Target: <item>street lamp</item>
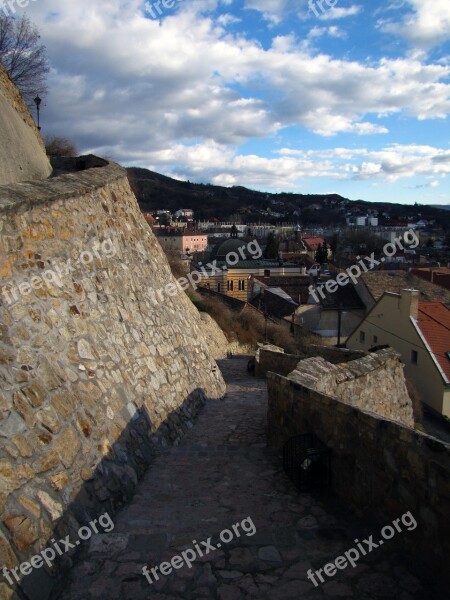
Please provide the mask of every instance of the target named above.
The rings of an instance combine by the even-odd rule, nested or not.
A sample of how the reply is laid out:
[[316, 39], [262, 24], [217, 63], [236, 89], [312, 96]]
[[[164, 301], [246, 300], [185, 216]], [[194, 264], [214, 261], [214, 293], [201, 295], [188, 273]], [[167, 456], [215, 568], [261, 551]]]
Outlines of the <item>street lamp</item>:
[[266, 345], [268, 341], [268, 322], [269, 314], [267, 308], [266, 294], [266, 290], [265, 287], [263, 291], [264, 309], [265, 329], [264, 337], [265, 341]]
[[40, 123], [40, 107], [42, 100], [38, 95], [34, 98], [34, 102], [36, 106], [37, 112], [37, 127], [39, 131], [41, 130]]

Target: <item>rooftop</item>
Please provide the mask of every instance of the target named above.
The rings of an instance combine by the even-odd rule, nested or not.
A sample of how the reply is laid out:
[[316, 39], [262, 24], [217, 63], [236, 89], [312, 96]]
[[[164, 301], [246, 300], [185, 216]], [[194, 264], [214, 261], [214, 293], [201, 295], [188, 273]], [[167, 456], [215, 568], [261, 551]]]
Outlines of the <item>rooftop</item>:
[[400, 270], [394, 271], [370, 271], [362, 275], [361, 278], [369, 290], [375, 301], [379, 300], [385, 291], [401, 294], [401, 291], [406, 288], [413, 288], [420, 291], [419, 302], [441, 302], [450, 307], [450, 291], [430, 282], [418, 277], [411, 273]]
[[311, 281], [309, 275], [294, 275], [296, 276], [288, 275], [276, 275], [267, 277], [261, 276], [254, 279], [256, 284], [260, 283], [271, 288], [280, 288], [291, 298], [296, 302], [300, 302], [302, 304], [306, 304], [309, 297], [309, 288]]
[[300, 265], [297, 265], [290, 262], [286, 262], [275, 259], [250, 259], [248, 260], [240, 260], [236, 265], [227, 264], [227, 262], [223, 260], [217, 260], [217, 266], [221, 268], [226, 267], [229, 269], [254, 269], [261, 268], [268, 269], [283, 268], [292, 270], [296, 269], [300, 269]]
[[250, 303], [252, 305], [260, 310], [265, 311], [270, 315], [280, 318], [291, 316], [295, 311], [298, 305], [294, 300], [279, 287], [272, 287], [264, 289], [266, 290], [258, 294]]
[[419, 302], [417, 325], [431, 350], [437, 362], [438, 362], [448, 381], [450, 381], [450, 310], [443, 304], [439, 302]]
[[322, 289], [325, 297], [323, 298], [318, 294], [322, 308], [325, 310], [332, 310], [343, 309], [347, 310], [364, 309], [365, 305], [364, 304], [358, 295], [354, 287], [350, 282], [347, 285], [339, 286], [335, 292], [333, 293], [328, 292], [324, 286]]
[[302, 240], [307, 247], [312, 250], [315, 250], [324, 243], [324, 239], [319, 237], [311, 237], [309, 238], [303, 238]]

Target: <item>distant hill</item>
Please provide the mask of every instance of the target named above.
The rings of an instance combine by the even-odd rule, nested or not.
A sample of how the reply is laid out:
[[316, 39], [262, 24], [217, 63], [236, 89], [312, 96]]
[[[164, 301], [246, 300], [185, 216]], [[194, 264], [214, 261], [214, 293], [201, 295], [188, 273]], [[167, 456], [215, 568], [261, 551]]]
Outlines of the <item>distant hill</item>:
[[369, 202], [362, 200], [350, 200], [337, 194], [324, 194], [269, 193], [256, 191], [240, 186], [226, 187], [180, 181], [146, 169], [132, 167], [127, 169], [130, 183], [142, 209], [150, 212], [159, 209], [164, 209], [174, 212], [181, 208], [193, 209], [197, 220], [216, 218], [226, 219], [233, 215], [240, 214], [244, 223], [258, 222], [263, 220], [267, 222], [300, 222], [305, 225], [345, 224], [345, 213], [350, 210], [364, 215], [369, 209], [378, 210], [380, 214], [387, 213], [391, 219], [400, 220], [409, 217], [415, 219], [434, 219], [446, 229], [450, 229], [450, 206], [403, 205], [384, 202]]
[[440, 209], [443, 210], [450, 210], [450, 204], [448, 205], [430, 205], [434, 208]]
[[223, 218], [239, 212], [246, 214], [250, 217], [254, 212], [270, 207], [273, 212], [277, 212], [277, 205], [271, 204], [271, 200], [281, 203], [282, 208], [286, 206], [292, 211], [301, 208], [306, 208], [310, 205], [316, 203], [336, 206], [351, 201], [337, 194], [323, 195], [308, 195], [285, 193], [276, 194], [255, 191], [241, 186], [227, 187], [179, 181], [146, 169], [132, 167], [127, 169], [131, 185], [141, 206], [145, 210], [167, 209], [173, 212], [181, 208], [191, 208], [195, 211], [196, 217], [202, 219], [216, 217]]

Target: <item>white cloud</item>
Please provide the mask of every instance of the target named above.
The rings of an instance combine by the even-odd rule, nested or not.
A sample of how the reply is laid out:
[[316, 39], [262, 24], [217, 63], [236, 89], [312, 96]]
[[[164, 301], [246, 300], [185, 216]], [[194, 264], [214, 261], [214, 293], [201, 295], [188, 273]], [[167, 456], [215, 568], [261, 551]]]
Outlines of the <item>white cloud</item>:
[[360, 5], [353, 5], [347, 8], [338, 6], [333, 7], [328, 9], [324, 3], [325, 11], [319, 15], [319, 18], [323, 20], [336, 20], [345, 18], [357, 15], [361, 12], [362, 8]]
[[[127, 164], [134, 164], [206, 181], [233, 181], [260, 187], [290, 189], [304, 178], [325, 177], [342, 180], [378, 178], [392, 180], [416, 173], [435, 177], [449, 172], [450, 158], [442, 149], [416, 147], [387, 147], [381, 154], [341, 149], [342, 155], [316, 156], [281, 155], [277, 158], [240, 154], [236, 147], [252, 139], [264, 140], [290, 126], [300, 126], [323, 136], [345, 133], [363, 136], [386, 134], [389, 128], [387, 117], [394, 115], [419, 119], [445, 118], [450, 112], [450, 64], [426, 64], [426, 58], [421, 53], [397, 59], [384, 59], [368, 64], [354, 60], [337, 59], [302, 47], [294, 35], [277, 37], [269, 47], [240, 35], [230, 34], [221, 23], [204, 13], [204, 9], [216, 6], [216, 1], [183, 2], [162, 22], [144, 18], [140, 1], [90, 0], [63, 3], [55, 0], [41, 0], [29, 7], [48, 47], [53, 69], [50, 79], [50, 93], [41, 111], [43, 130], [74, 139], [82, 150], [109, 156]], [[275, 11], [291, 4], [280, 0], [261, 2], [265, 9]]]
[[433, 177], [433, 181], [423, 186], [432, 188], [440, 185], [435, 176], [445, 177], [450, 174], [450, 151], [430, 146], [392, 144], [380, 150], [339, 148], [317, 151], [305, 151], [285, 148], [278, 151], [282, 156], [295, 158], [299, 160], [303, 158], [313, 162], [327, 161], [327, 165], [332, 163], [334, 172], [339, 175], [346, 172], [349, 179], [360, 180], [368, 180], [377, 179], [392, 182], [405, 178], [410, 178], [419, 176]]
[[323, 27], [319, 27], [315, 26], [310, 31], [307, 37], [312, 39], [319, 38], [325, 35], [335, 38], [345, 39], [347, 36], [346, 32], [336, 26]]
[[[447, 0], [405, 0], [407, 4], [411, 7], [411, 11], [402, 18], [400, 22], [391, 19], [387, 20], [380, 20], [379, 25], [381, 29], [391, 34], [400, 35], [416, 46], [423, 48], [428, 48], [444, 42], [450, 40], [450, 2]], [[403, 8], [401, 5], [394, 8]]]
[[[214, 183], [219, 186], [244, 185], [263, 190], [297, 190], [308, 185], [308, 181], [315, 179], [354, 182], [363, 181], [375, 184], [388, 183], [420, 177], [432, 179], [428, 182], [410, 187], [415, 189], [426, 188], [434, 189], [440, 185], [437, 177], [444, 178], [450, 175], [450, 151], [432, 147], [393, 145], [374, 151], [363, 148], [339, 148], [316, 151], [307, 151], [285, 148], [278, 151], [278, 157], [263, 157], [250, 154], [244, 155], [229, 147], [221, 146], [212, 141], [192, 146], [174, 145], [169, 150], [152, 152], [150, 157], [146, 155], [142, 157], [145, 161], [151, 160], [151, 168], [161, 164], [165, 171], [180, 178]], [[181, 171], [179, 165], [184, 165]]]

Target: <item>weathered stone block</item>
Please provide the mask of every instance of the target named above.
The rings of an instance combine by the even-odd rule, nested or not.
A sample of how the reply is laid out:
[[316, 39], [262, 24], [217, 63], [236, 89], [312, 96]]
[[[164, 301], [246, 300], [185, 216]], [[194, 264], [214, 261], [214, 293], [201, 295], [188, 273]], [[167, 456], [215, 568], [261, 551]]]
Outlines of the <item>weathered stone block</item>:
[[53, 445], [53, 449], [57, 452], [62, 462], [66, 468], [69, 468], [72, 464], [81, 446], [81, 443], [76, 431], [71, 426], [63, 431]]
[[24, 515], [10, 515], [2, 520], [11, 533], [14, 544], [19, 551], [26, 551], [38, 538], [38, 529], [37, 524], [28, 517]]

